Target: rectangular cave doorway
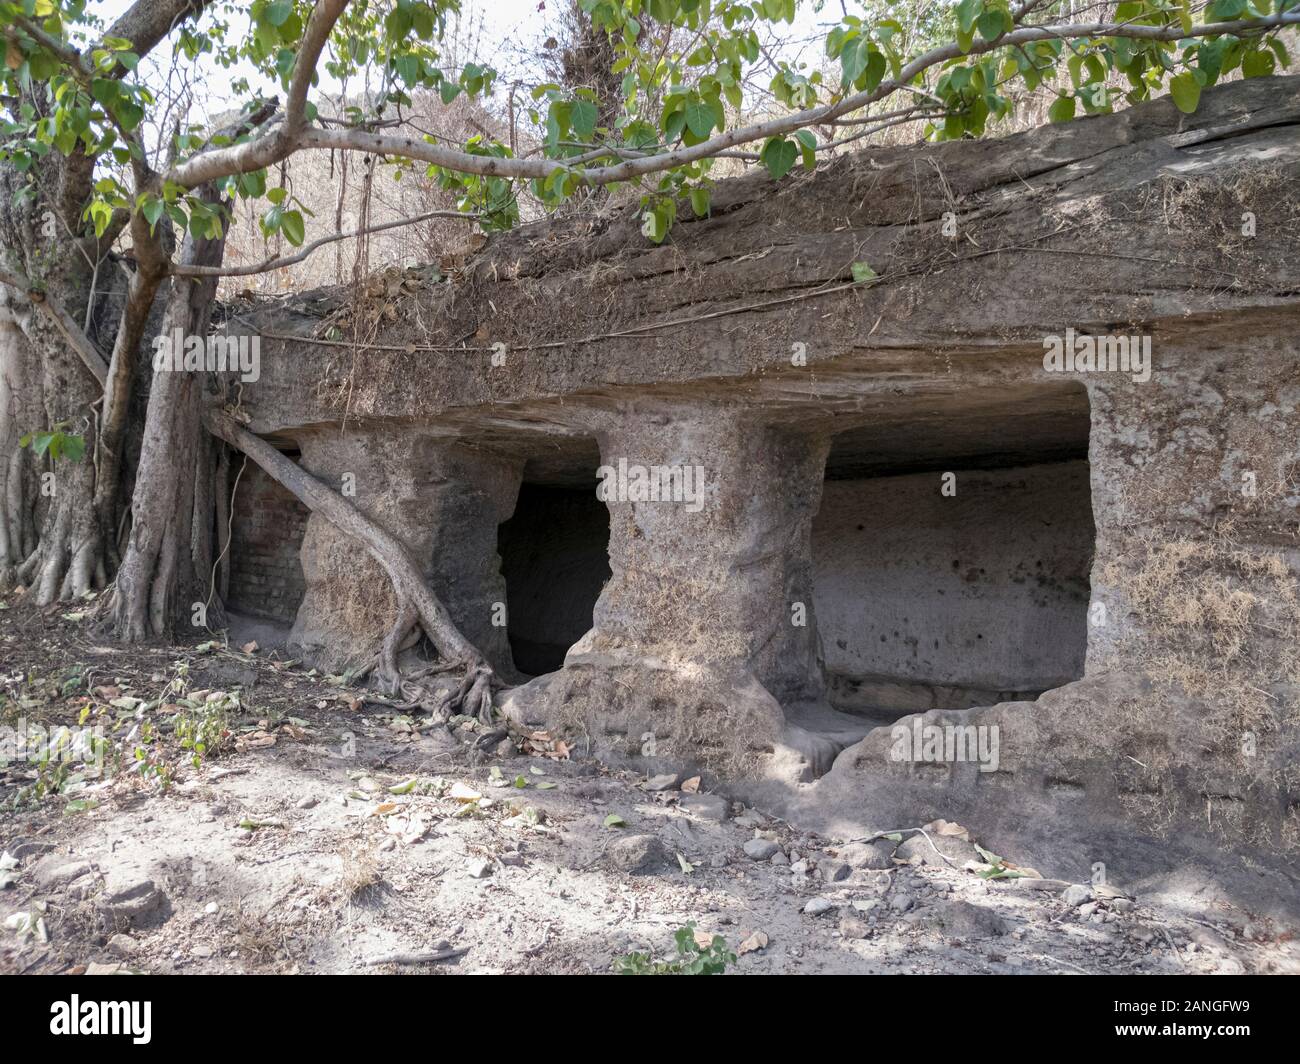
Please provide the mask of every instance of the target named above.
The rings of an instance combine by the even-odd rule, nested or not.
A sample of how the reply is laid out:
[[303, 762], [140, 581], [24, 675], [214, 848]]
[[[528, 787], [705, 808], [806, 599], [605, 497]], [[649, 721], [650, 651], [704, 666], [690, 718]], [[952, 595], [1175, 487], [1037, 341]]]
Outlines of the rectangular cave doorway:
[[507, 590], [507, 633], [516, 669], [533, 677], [560, 669], [569, 648], [591, 629], [594, 605], [611, 572], [608, 559], [609, 510], [597, 497], [595, 472], [599, 459], [592, 440], [590, 456], [584, 454], [578, 461], [558, 464], [529, 461], [513, 516], [498, 529], [498, 548]]
[[830, 449], [821, 506], [813, 525], [814, 601], [831, 705], [881, 724], [927, 709], [961, 709], [1031, 698], [1083, 676], [1094, 534], [1088, 457], [1089, 403], [1082, 384], [1053, 382], [997, 391], [976, 390], [940, 397], [894, 397], [866, 424], [837, 433]]

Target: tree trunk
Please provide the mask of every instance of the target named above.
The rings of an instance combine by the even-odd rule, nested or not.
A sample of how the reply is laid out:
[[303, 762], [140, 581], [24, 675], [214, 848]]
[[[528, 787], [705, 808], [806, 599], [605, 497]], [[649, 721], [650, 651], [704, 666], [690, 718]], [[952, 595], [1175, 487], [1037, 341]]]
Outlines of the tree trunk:
[[[0, 166], [0, 248], [6, 268], [18, 271], [30, 287], [28, 291], [7, 291], [9, 319], [20, 326], [23, 334], [2, 337], [0, 399], [10, 392], [0, 423], [7, 530], [0, 540], [0, 581], [8, 574], [29, 587], [34, 601], [43, 605], [105, 586], [110, 576], [104, 552], [115, 536], [115, 518], [120, 510], [115, 481], [100, 488], [101, 508], [96, 508], [99, 426], [104, 420], [119, 421], [129, 397], [129, 372], [115, 398], [104, 405], [100, 383], [87, 367], [86, 354], [102, 368], [105, 361], [81, 330], [82, 324], [96, 325], [100, 316], [110, 318], [106, 332], [111, 340], [115, 326], [108, 273], [110, 247], [117, 230], [111, 229], [98, 239], [81, 231], [81, 211], [90, 195], [93, 172], [90, 160], [81, 155], [67, 157], [51, 152], [24, 174]], [[85, 453], [79, 462], [19, 453], [15, 440], [57, 427], [85, 438]], [[84, 350], [79, 350], [64, 330], [74, 324]], [[64, 315], [64, 329], [57, 326], [51, 307]], [[37, 535], [32, 536], [26, 525], [35, 515]]]
[[[200, 421], [200, 409], [217, 385], [207, 371], [155, 366], [150, 388], [141, 453], [132, 501], [132, 530], [118, 575], [111, 606], [116, 637], [134, 643], [153, 637], [172, 639], [188, 627], [211, 628], [224, 624], [224, 607], [210, 586], [216, 513], [214, 480], [217, 458]], [[207, 342], [216, 278], [175, 278], [163, 317], [162, 334]], [[199, 239], [187, 234], [180, 258], [185, 265], [220, 266], [225, 239]], [[221, 202], [218, 194], [206, 189], [204, 198], [213, 205]]]
[[31, 377], [34, 366], [29, 345], [20, 323], [20, 316], [25, 312], [15, 301], [0, 294], [0, 589], [8, 589], [16, 582], [18, 566], [36, 549], [38, 483], [29, 450], [19, 444], [28, 427], [38, 421], [34, 413], [36, 392]]

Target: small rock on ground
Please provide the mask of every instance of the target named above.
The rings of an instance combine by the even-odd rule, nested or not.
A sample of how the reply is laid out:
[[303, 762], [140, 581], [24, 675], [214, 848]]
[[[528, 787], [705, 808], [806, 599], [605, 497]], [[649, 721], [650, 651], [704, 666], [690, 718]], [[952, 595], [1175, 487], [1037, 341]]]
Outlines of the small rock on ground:
[[610, 849], [610, 858], [613, 865], [622, 871], [634, 874], [647, 874], [662, 870], [668, 864], [669, 856], [666, 848], [658, 836], [642, 834], [619, 839]]

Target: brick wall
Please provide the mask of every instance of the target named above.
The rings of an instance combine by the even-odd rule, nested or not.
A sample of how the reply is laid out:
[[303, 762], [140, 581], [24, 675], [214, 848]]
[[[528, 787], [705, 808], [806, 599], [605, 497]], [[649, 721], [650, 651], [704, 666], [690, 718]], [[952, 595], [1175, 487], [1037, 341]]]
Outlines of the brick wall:
[[304, 577], [299, 555], [309, 511], [250, 460], [238, 482], [232, 531], [229, 606], [237, 612], [292, 623], [305, 591]]

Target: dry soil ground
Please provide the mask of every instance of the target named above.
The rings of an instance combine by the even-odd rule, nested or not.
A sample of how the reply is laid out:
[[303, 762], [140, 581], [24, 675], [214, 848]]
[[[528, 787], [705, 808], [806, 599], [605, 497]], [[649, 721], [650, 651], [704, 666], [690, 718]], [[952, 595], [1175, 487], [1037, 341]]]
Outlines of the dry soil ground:
[[[958, 826], [869, 843], [817, 837], [683, 782], [613, 773], [542, 735], [480, 750], [475, 727], [434, 728], [294, 664], [224, 646], [119, 648], [100, 643], [79, 610], [35, 611], [13, 596], [0, 601], [0, 724], [103, 722], [114, 775], [79, 779], [80, 765], [41, 768], [21, 759], [0, 767], [0, 971], [50, 973], [128, 969], [147, 972], [608, 972], [632, 950], [672, 958], [674, 933], [689, 922], [739, 955], [731, 970], [744, 973], [921, 972], [1049, 973], [1298, 971], [1300, 950], [1288, 932], [1205, 894], [1110, 889], [1027, 878], [987, 879], [990, 867]], [[187, 725], [207, 729], [209, 750], [196, 767], [180, 743]]]

